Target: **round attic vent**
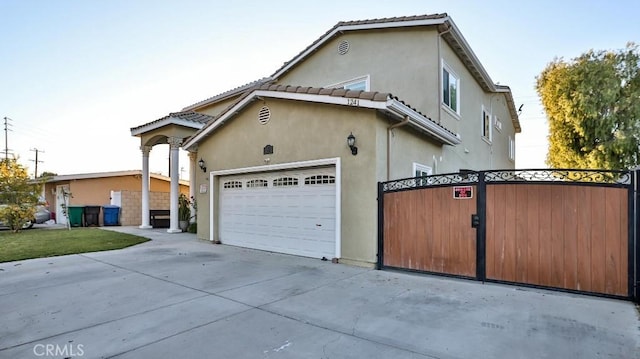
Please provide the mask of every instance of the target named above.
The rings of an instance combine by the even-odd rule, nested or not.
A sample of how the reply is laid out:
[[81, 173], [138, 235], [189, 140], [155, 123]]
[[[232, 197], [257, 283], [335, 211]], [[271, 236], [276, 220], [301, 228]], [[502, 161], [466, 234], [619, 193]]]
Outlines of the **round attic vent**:
[[348, 41], [344, 40], [339, 44], [338, 48], [338, 52], [340, 55], [344, 55], [349, 51], [350, 45]]
[[270, 110], [267, 106], [263, 106], [260, 110], [258, 115], [258, 119], [260, 123], [264, 125], [265, 124], [270, 120]]

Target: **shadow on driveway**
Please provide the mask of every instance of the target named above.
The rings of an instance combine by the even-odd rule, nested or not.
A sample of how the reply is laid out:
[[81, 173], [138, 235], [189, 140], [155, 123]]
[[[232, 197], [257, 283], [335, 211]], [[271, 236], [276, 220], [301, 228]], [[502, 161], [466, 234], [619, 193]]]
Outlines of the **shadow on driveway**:
[[366, 269], [312, 259], [212, 244], [187, 233], [169, 234], [164, 230], [142, 230], [132, 227], [107, 227], [114, 230], [151, 237], [152, 241], [121, 250], [30, 260], [0, 264], [0, 358], [41, 358], [47, 349], [57, 351], [58, 357], [183, 358], [478, 358], [640, 358], [640, 323], [636, 309], [631, 302], [437, 277]]

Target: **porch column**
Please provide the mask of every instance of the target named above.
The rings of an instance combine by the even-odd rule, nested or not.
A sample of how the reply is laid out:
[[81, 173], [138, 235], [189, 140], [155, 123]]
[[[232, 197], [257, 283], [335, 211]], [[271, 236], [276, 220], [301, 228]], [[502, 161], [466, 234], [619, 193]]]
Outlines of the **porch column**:
[[196, 216], [196, 210], [193, 205], [195, 198], [196, 190], [195, 192], [196, 182], [196, 166], [197, 152], [189, 152], [190, 165], [189, 166], [189, 177], [190, 181], [189, 186], [189, 194], [191, 202], [192, 203], [190, 207], [191, 217], [190, 222], [192, 223], [196, 222], [195, 214]]
[[142, 152], [142, 176], [141, 180], [142, 184], [142, 190], [141, 209], [141, 218], [142, 222], [139, 228], [144, 229], [148, 229], [153, 227], [150, 225], [149, 200], [149, 185], [150, 181], [149, 164], [149, 156], [152, 146], [141, 146], [140, 148]]
[[175, 137], [169, 137], [168, 142], [170, 146], [170, 177], [171, 181], [170, 186], [170, 228], [166, 231], [169, 233], [176, 233], [182, 231], [179, 227], [178, 208], [179, 184], [179, 148], [182, 143], [182, 139]]

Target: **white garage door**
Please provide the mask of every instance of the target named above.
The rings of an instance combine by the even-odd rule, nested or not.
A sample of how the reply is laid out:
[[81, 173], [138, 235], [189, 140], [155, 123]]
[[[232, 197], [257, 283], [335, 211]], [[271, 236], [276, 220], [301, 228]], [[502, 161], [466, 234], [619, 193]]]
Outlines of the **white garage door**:
[[336, 202], [335, 167], [294, 171], [282, 171], [220, 177], [220, 239], [221, 243], [264, 250], [310, 257], [331, 259], [336, 256]]

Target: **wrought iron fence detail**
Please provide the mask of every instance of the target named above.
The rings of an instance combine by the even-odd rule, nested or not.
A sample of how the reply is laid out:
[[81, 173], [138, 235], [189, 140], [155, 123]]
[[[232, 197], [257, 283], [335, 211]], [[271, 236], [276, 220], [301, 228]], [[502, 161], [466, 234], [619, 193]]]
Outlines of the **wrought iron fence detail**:
[[384, 183], [383, 188], [384, 191], [394, 191], [413, 188], [461, 184], [474, 184], [478, 182], [478, 172], [470, 172], [468, 173], [457, 173], [438, 175], [420, 177], [403, 179]]
[[569, 169], [530, 169], [526, 170], [497, 170], [476, 172], [472, 171], [464, 171], [460, 173], [453, 173], [402, 179], [383, 183], [383, 191], [388, 192], [408, 189], [465, 184], [477, 184], [481, 177], [488, 183], [508, 182], [519, 183], [574, 183], [620, 185], [626, 186], [632, 184], [632, 171], [624, 171], [592, 170]]
[[557, 169], [551, 169], [547, 170], [514, 170], [488, 171], [484, 173], [486, 182], [561, 182], [584, 183], [621, 184], [626, 185], [631, 184], [632, 177], [630, 171], [585, 170], [569, 169], [571, 170]]

